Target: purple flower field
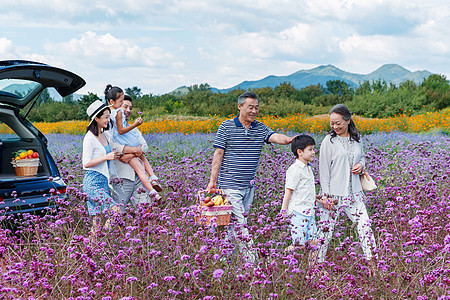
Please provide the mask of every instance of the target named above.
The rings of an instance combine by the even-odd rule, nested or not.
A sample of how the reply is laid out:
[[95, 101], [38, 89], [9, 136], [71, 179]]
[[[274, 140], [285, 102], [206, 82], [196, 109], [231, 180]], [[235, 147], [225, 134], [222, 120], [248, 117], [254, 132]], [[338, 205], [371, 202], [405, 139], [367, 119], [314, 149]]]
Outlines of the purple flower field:
[[[378, 247], [375, 274], [371, 274], [362, 254], [356, 229], [346, 217], [341, 217], [325, 263], [316, 267], [308, 267], [308, 250], [283, 251], [291, 244], [288, 221], [279, 214], [284, 188], [285, 172], [294, 159], [289, 146], [265, 146], [257, 174], [255, 200], [249, 216], [248, 228], [253, 237], [260, 261], [256, 265], [246, 262], [239, 254], [231, 255], [234, 246], [225, 240], [226, 230], [221, 226], [199, 226], [194, 223], [195, 196], [198, 190], [206, 187], [213, 153], [213, 134], [153, 134], [145, 136], [151, 147], [148, 157], [165, 190], [163, 204], [146, 215], [143, 208], [128, 207], [125, 214], [112, 216], [114, 220], [113, 230], [103, 233], [95, 240], [89, 238], [90, 224], [80, 187], [84, 173], [81, 167], [82, 136], [48, 135], [49, 147], [68, 186], [69, 200], [57, 199], [61, 207], [45, 216], [22, 216], [21, 220], [2, 215], [3, 224], [15, 223], [0, 229], [0, 299], [303, 299], [450, 299], [450, 137], [438, 134], [383, 133], [364, 136], [364, 140], [368, 170], [379, 186], [377, 190], [367, 193], [367, 205]], [[319, 148], [323, 135], [314, 135]], [[318, 162], [316, 158], [314, 168], [317, 182]]]

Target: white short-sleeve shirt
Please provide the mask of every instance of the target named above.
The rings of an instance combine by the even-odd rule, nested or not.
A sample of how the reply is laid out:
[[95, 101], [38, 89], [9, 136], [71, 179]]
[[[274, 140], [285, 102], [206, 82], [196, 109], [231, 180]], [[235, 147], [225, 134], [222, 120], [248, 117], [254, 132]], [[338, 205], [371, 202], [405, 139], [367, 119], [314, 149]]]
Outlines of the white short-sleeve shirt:
[[87, 131], [84, 137], [83, 142], [83, 146], [82, 159], [83, 169], [88, 170], [93, 170], [99, 172], [109, 179], [110, 173], [109, 175], [109, 170], [107, 161], [104, 161], [95, 166], [90, 167], [88, 168], [84, 167], [90, 160], [101, 157], [107, 154], [105, 149], [98, 139], [91, 131]]
[[293, 191], [289, 203], [287, 212], [290, 214], [294, 211], [303, 215], [310, 216], [314, 215], [315, 209], [315, 183], [313, 171], [310, 165], [306, 165], [298, 159], [288, 169], [286, 173], [286, 179], [285, 188], [292, 189]]

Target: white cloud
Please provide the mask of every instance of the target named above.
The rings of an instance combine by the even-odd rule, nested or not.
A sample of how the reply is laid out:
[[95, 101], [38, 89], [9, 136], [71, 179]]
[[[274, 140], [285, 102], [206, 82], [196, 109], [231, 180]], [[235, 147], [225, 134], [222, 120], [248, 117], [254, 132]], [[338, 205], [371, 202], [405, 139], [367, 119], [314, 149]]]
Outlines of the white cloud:
[[394, 38], [382, 36], [360, 36], [355, 34], [339, 42], [340, 50], [342, 54], [342, 59], [339, 67], [351, 72], [363, 73], [364, 74], [369, 73], [382, 65], [386, 63], [394, 63], [398, 61], [396, 60], [401, 53], [399, 53], [394, 45], [396, 41]]
[[12, 41], [6, 38], [0, 38], [0, 56], [3, 57], [9, 57], [14, 56], [14, 50], [13, 46]]
[[11, 40], [4, 38], [0, 38], [0, 54], [1, 60], [19, 59], [26, 60], [41, 62], [52, 63], [56, 62], [54, 58], [50, 55], [44, 55], [30, 52], [30, 49], [26, 47], [17, 47]]
[[48, 43], [45, 47], [47, 51], [58, 53], [62, 52], [78, 60], [83, 61], [96, 66], [106, 68], [129, 67], [167, 67], [169, 68], [182, 66], [182, 63], [175, 58], [172, 54], [161, 48], [155, 46], [142, 48], [130, 41], [119, 39], [108, 33], [102, 35], [98, 35], [94, 32], [89, 31], [84, 33], [78, 38], [73, 38], [66, 42], [56, 44]]
[[358, 19], [370, 16], [375, 13], [381, 12], [387, 14], [391, 12], [399, 13], [414, 7], [413, 1], [401, 0], [392, 1], [390, 0], [373, 0], [369, 1], [351, 0], [306, 0], [307, 13], [317, 18], [328, 18], [340, 20], [347, 22], [352, 19]]
[[351, 57], [356, 58], [356, 56], [362, 56], [365, 58], [373, 57], [374, 58], [379, 58], [383, 57], [383, 59], [390, 58], [394, 58], [397, 54], [396, 47], [392, 47], [395, 43], [395, 39], [391, 37], [379, 36], [365, 36], [353, 35], [339, 43], [340, 48], [345, 57]]
[[238, 53], [250, 59], [274, 60], [279, 61], [296, 59], [300, 61], [310, 62], [327, 56], [336, 51], [338, 47], [338, 40], [332, 33], [332, 28], [325, 24], [315, 25], [311, 25], [303, 23], [298, 23], [279, 32], [259, 32], [245, 33], [235, 36], [228, 36], [223, 46], [233, 49], [233, 53]]
[[81, 0], [69, 2], [62, 0], [13, 0], [0, 3], [1, 14], [0, 53], [1, 57], [28, 58], [58, 65], [79, 73], [86, 78], [90, 90], [102, 91], [106, 82], [110, 82], [125, 87], [137, 85], [146, 92], [163, 93], [182, 85], [207, 82], [214, 86], [226, 88], [245, 80], [256, 80], [271, 74], [286, 75], [301, 69], [326, 64], [333, 64], [346, 71], [368, 73], [385, 63], [397, 63], [411, 69], [416, 68], [450, 74], [450, 42], [447, 38], [450, 33], [450, 7], [446, 1], [398, 0], [258, 0], [254, 1], [190, 0]]

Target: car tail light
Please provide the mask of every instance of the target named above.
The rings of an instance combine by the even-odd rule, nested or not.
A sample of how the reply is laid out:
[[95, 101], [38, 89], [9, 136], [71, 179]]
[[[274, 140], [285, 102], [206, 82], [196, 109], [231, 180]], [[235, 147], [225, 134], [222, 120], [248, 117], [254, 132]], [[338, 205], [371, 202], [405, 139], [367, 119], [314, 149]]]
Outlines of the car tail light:
[[51, 192], [52, 195], [63, 194], [67, 193], [66, 192], [66, 187], [58, 187], [57, 189], [53, 189]]

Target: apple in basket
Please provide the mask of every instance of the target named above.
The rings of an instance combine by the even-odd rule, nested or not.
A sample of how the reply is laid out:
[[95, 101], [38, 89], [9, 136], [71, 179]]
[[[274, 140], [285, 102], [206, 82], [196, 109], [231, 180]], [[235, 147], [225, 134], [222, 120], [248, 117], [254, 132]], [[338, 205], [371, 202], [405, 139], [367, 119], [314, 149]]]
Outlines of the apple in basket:
[[205, 199], [202, 205], [202, 206], [206, 206], [209, 207], [214, 206], [214, 202], [212, 201], [211, 197], [205, 197]]
[[16, 160], [26, 159], [37, 158], [39, 157], [39, 154], [30, 149], [31, 150], [26, 150], [23, 149], [19, 150], [14, 153], [15, 159]]

